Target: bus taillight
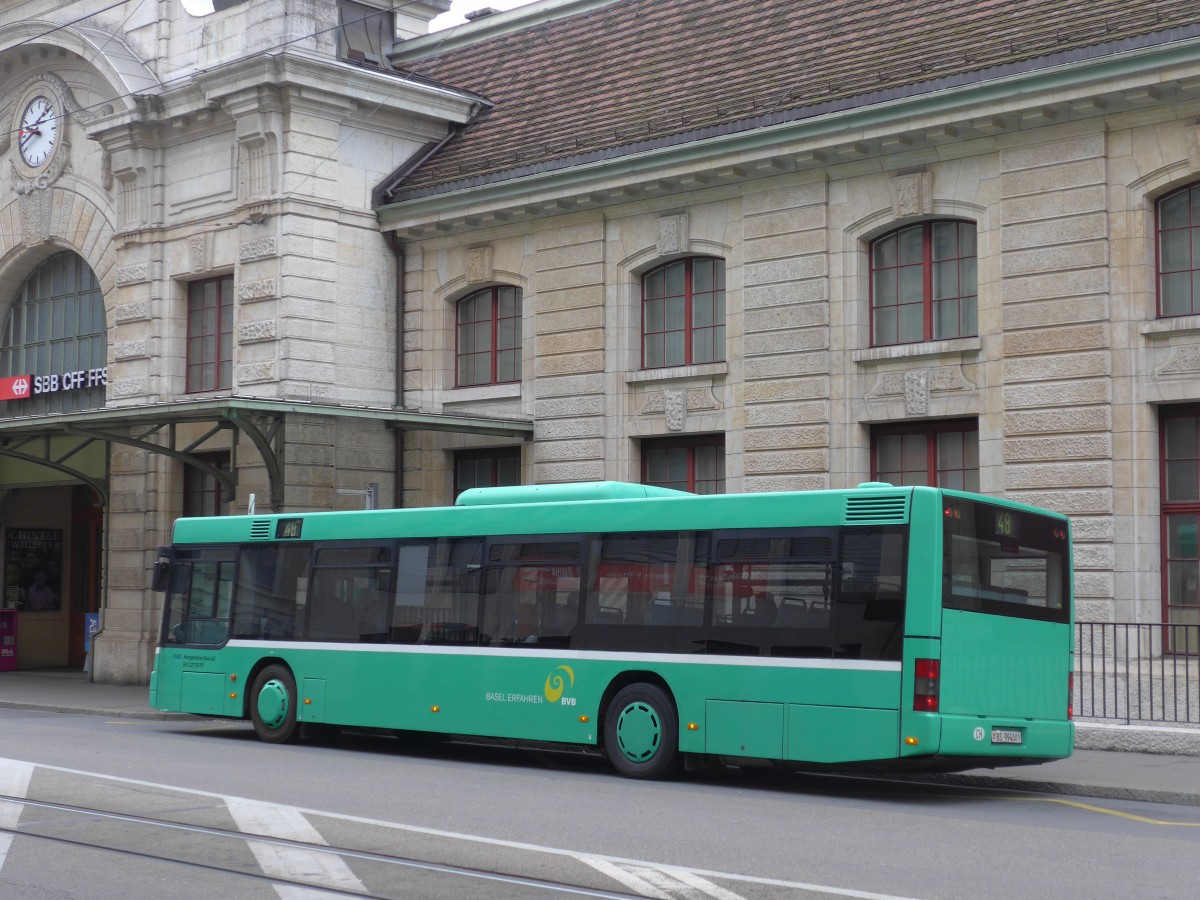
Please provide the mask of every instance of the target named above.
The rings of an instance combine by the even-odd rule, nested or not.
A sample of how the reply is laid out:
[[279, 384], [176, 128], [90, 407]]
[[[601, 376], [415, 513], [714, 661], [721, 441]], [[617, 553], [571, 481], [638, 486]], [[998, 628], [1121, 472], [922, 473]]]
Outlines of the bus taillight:
[[1067, 720], [1073, 720], [1073, 672], [1068, 673], [1068, 692], [1067, 715]]
[[915, 675], [914, 700], [913, 707], [914, 711], [937, 712], [939, 708], [939, 688], [940, 666], [939, 660], [935, 659], [920, 658], [916, 660]]

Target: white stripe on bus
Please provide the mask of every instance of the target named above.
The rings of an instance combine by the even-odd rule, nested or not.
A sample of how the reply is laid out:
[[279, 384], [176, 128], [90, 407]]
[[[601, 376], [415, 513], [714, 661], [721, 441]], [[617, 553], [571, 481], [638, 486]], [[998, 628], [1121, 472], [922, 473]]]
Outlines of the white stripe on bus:
[[[537, 649], [433, 645], [414, 646], [401, 644], [343, 643], [316, 641], [271, 641], [232, 639], [223, 646], [274, 651], [276, 656], [290, 649], [372, 653], [390, 653], [420, 655], [484, 656], [557, 660], [584, 660], [674, 664], [821, 669], [843, 669], [877, 671], [901, 671], [902, 662], [848, 659], [749, 656], [605, 651], [576, 651], [561, 649]], [[164, 653], [176, 648], [167, 643], [161, 647]], [[188, 649], [199, 649], [189, 644]]]

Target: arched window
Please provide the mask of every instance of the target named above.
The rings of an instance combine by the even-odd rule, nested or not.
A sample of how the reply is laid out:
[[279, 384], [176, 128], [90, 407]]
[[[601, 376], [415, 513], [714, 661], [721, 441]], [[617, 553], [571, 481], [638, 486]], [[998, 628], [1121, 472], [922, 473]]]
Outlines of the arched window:
[[724, 261], [717, 258], [697, 257], [676, 260], [649, 271], [643, 277], [642, 331], [643, 339], [643, 369], [725, 361], [725, 280]]
[[1157, 217], [1157, 255], [1159, 315], [1165, 317], [1188, 315], [1200, 313], [1200, 183], [1179, 190], [1160, 198], [1156, 205]]
[[517, 288], [498, 286], [478, 291], [460, 300], [457, 305], [456, 383], [459, 387], [520, 381], [521, 375], [521, 294]]
[[4, 391], [0, 396], [10, 402], [0, 402], [0, 413], [11, 415], [43, 414], [101, 407], [105, 404], [106, 364], [105, 310], [102, 292], [92, 270], [80, 256], [66, 250], [47, 259], [31, 273], [18, 290], [0, 341], [0, 385], [29, 376], [32, 391], [22, 395]]
[[975, 223], [959, 221], [928, 221], [900, 228], [874, 240], [870, 246], [871, 277], [872, 345], [892, 345], [977, 335], [977, 256]]

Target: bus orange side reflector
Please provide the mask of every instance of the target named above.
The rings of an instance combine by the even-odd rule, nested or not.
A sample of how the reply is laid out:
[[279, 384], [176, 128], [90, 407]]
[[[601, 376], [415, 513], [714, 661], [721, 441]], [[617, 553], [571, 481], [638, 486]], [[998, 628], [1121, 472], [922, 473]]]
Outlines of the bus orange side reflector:
[[582, 723], [586, 723], [590, 721], [590, 717], [587, 715], [581, 715], [578, 720]]
[[230, 699], [236, 699], [237, 695], [236, 692], [231, 692], [229, 695]]
[[687, 730], [692, 731], [698, 731], [699, 727], [698, 723], [692, 722], [687, 724]]
[[440, 712], [440, 706], [435, 705], [431, 707], [431, 711], [432, 713], [436, 713]]
[[306, 705], [310, 705], [312, 701], [311, 702], [311, 698], [305, 698], [304, 703]]
[[919, 745], [919, 739], [915, 737], [909, 736], [904, 738], [904, 743], [909, 746], [914, 746]]

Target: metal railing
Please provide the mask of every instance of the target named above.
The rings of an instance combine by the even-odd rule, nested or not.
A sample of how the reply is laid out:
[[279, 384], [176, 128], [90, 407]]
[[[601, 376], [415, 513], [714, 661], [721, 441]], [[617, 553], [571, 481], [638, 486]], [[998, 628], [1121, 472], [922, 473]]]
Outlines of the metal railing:
[[1075, 718], [1113, 720], [1124, 723], [1190, 725], [1200, 725], [1200, 625], [1185, 625], [1079, 622], [1076, 629], [1074, 696]]

